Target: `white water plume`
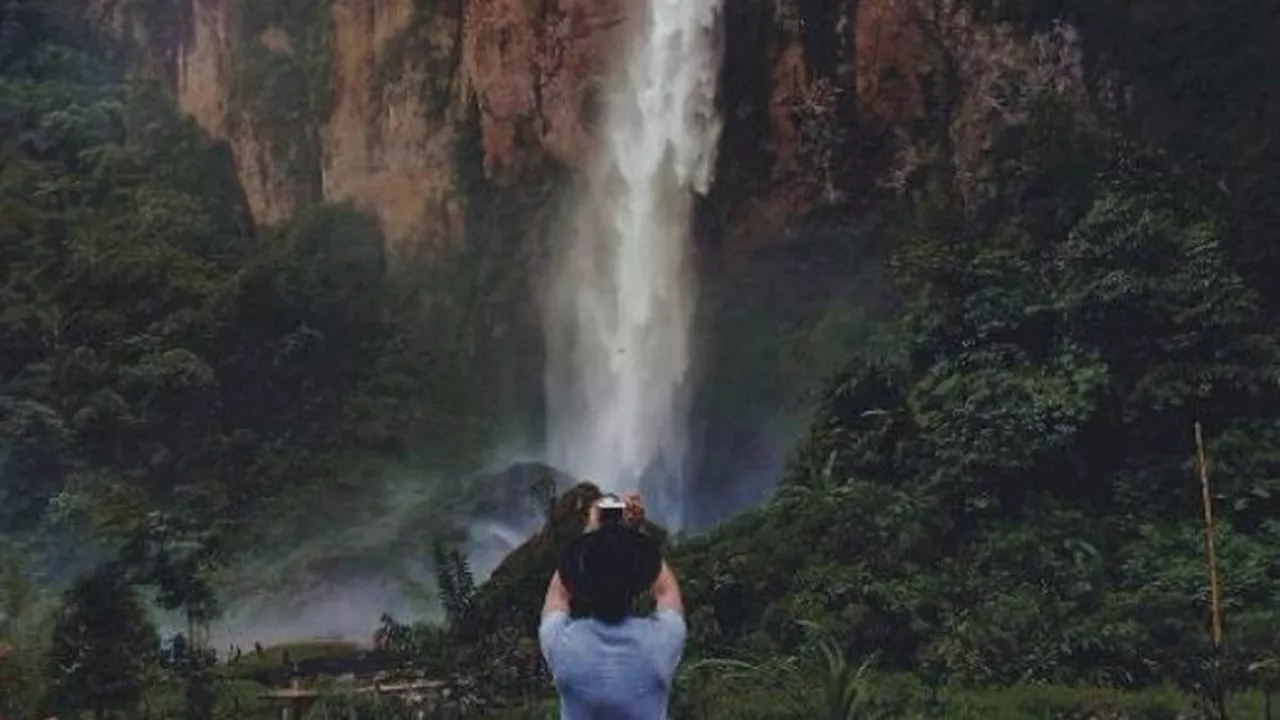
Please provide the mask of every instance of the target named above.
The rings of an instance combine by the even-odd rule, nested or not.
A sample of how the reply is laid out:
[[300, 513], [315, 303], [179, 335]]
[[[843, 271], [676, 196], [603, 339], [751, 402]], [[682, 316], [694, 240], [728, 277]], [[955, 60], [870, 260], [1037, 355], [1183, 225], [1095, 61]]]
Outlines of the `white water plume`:
[[640, 488], [656, 520], [675, 530], [682, 526], [692, 357], [691, 338], [696, 298], [691, 262], [693, 194], [705, 194], [711, 185], [721, 124], [715, 105], [722, 51], [721, 0], [648, 0], [647, 13], [638, 19], [635, 38], [606, 98], [597, 151], [585, 172], [557, 242], [544, 305], [544, 331], [547, 347], [548, 460], [557, 467], [614, 492]]

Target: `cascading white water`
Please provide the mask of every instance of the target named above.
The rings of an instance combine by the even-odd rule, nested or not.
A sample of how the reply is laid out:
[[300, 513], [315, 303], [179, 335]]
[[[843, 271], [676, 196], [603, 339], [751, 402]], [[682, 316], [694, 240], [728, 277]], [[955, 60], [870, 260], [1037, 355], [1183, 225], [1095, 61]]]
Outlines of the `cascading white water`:
[[682, 527], [692, 355], [691, 339], [695, 299], [690, 246], [693, 194], [705, 194], [711, 185], [721, 122], [714, 103], [722, 54], [721, 0], [648, 0], [647, 16], [639, 19], [637, 34], [605, 100], [599, 147], [585, 173], [557, 243], [544, 306], [544, 331], [547, 348], [548, 461], [571, 474], [614, 491], [640, 489], [657, 520], [674, 529]]

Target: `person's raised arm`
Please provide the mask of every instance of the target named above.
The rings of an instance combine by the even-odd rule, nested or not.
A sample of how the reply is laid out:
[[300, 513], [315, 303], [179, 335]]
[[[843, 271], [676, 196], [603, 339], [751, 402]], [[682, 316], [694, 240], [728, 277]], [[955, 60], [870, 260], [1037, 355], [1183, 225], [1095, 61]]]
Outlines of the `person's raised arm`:
[[541, 613], [544, 618], [550, 614], [558, 612], [568, 612], [570, 608], [570, 593], [563, 583], [557, 570], [552, 576], [547, 588]]
[[557, 677], [563, 660], [561, 649], [563, 645], [562, 634], [569, 621], [570, 593], [563, 583], [557, 570], [552, 576], [547, 587], [538, 630], [539, 645], [553, 677]]
[[[570, 609], [571, 594], [563, 583], [557, 570], [550, 579], [545, 596], [541, 616], [544, 618], [550, 614], [558, 612], [568, 613]], [[588, 509], [587, 521], [583, 531], [590, 532], [600, 525], [599, 510], [594, 503]]]
[[[651, 586], [650, 591], [654, 598], [658, 610], [671, 610], [684, 617], [684, 609], [679, 584], [669, 564], [663, 559], [659, 575]], [[642, 499], [638, 493], [631, 493], [626, 498], [626, 508], [624, 512], [625, 522], [636, 528], [642, 527], [645, 520], [645, 510]]]
[[685, 618], [685, 612], [678, 582], [670, 566], [664, 559], [658, 577], [650, 588], [655, 599], [656, 611], [653, 616], [653, 624], [649, 632], [648, 641], [664, 682], [669, 688], [672, 684], [683, 653], [688, 631]]
[[664, 559], [658, 576], [651, 588], [651, 592], [655, 600], [656, 608], [660, 610], [668, 610], [673, 611], [683, 617], [685, 613], [679, 584], [669, 564]]

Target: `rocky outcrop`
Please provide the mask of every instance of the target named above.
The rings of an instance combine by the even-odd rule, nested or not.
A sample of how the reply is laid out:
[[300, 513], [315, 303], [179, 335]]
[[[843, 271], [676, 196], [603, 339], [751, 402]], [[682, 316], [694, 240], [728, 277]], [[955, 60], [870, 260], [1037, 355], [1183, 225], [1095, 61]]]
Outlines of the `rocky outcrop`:
[[547, 159], [572, 167], [579, 166], [591, 144], [591, 127], [596, 111], [598, 90], [619, 48], [625, 46], [629, 17], [624, 11], [629, 5], [619, 0], [471, 0], [463, 33], [466, 45], [466, 76], [478, 101], [486, 175], [506, 184], [531, 171], [536, 172]]
[[1069, 25], [1036, 36], [1018, 32], [1008, 25], [979, 23], [962, 0], [775, 0], [769, 3], [728, 5], [730, 47], [722, 90], [728, 122], [717, 181], [719, 224], [729, 246], [743, 252], [780, 236], [782, 228], [810, 211], [833, 205], [863, 203], [888, 190], [900, 189], [930, 153], [948, 152], [961, 188], [972, 194], [980, 185], [986, 157], [1000, 131], [1024, 118], [1029, 100], [1039, 89], [1056, 89], [1083, 100], [1084, 80], [1078, 37]]
[[213, 137], [228, 140], [254, 219], [272, 225], [318, 200], [351, 201], [376, 213], [397, 255], [413, 254], [459, 241], [465, 233], [467, 191], [478, 179], [500, 188], [538, 182], [553, 165], [573, 166], [584, 156], [598, 77], [624, 37], [623, 3], [579, 0], [437, 0], [314, 0], [308, 13], [295, 6], [285, 16], [242, 0], [182, 0], [183, 11], [159, 15], [132, 0], [95, 0], [97, 15], [133, 48], [139, 72], [169, 80], [180, 105]]
[[464, 199], [459, 193], [455, 163], [456, 148], [464, 128], [465, 107], [455, 100], [465, 90], [464, 78], [459, 76], [464, 44], [456, 29], [461, 20], [457, 3], [440, 2], [432, 14], [421, 14], [413, 0], [374, 3], [363, 0], [334, 0], [331, 4], [333, 36], [331, 51], [332, 109], [320, 133], [323, 198], [352, 201], [375, 212], [398, 255], [412, 254], [426, 246], [439, 246], [461, 237], [464, 225]]
[[[548, 581], [557, 568], [560, 557], [572, 539], [584, 533], [589, 507], [602, 496], [602, 491], [592, 483], [577, 483], [555, 498], [541, 529], [503, 559], [474, 598], [471, 613], [454, 630], [470, 640], [492, 632], [505, 625], [513, 626], [526, 635], [534, 635]], [[647, 520], [642, 528], [662, 546], [666, 547], [667, 535], [666, 530]]]
[[[856, 25], [860, 41], [856, 90], [864, 117], [900, 131], [927, 120], [932, 112], [942, 123], [960, 188], [971, 194], [980, 187], [985, 169], [984, 159], [1002, 130], [1026, 120], [1030, 98], [1047, 90], [1076, 101], [1083, 111], [1087, 104], [1081, 39], [1073, 27], [1060, 23], [1047, 32], [1026, 36], [1007, 24], [980, 23], [962, 0], [878, 0], [860, 4]], [[916, 147], [899, 133], [899, 156], [890, 177], [899, 178], [914, 167]]]
[[[351, 200], [377, 214], [397, 255], [413, 255], [461, 241], [467, 232], [467, 205], [478, 182], [500, 194], [547, 184], [557, 169], [573, 169], [589, 154], [601, 83], [625, 41], [638, 4], [612, 0], [315, 0], [290, 4], [221, 0], [181, 0], [181, 12], [155, 13], [137, 0], [93, 0], [112, 28], [148, 50], [138, 55], [153, 74], [170, 79], [179, 102], [211, 135], [228, 140], [254, 217], [260, 224], [278, 222], [317, 200]], [[914, 161], [910, 135], [930, 120], [943, 117], [961, 177], [976, 176], [994, 128], [1017, 117], [1019, 102], [1007, 88], [1080, 85], [1078, 50], [1070, 27], [1028, 40], [1006, 27], [977, 24], [958, 0], [774, 0], [762, 3], [727, 3], [728, 45], [721, 99], [727, 122], [712, 207], [732, 245], [750, 245], [773, 236], [788, 221], [816, 207], [846, 201], [910, 170]]]

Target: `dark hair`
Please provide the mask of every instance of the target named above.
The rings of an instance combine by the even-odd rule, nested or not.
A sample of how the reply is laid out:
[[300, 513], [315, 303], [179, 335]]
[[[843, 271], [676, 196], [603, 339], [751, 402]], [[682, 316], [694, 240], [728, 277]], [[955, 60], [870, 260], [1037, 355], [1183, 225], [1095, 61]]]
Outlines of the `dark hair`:
[[571, 542], [561, 559], [561, 577], [571, 595], [570, 611], [572, 616], [594, 618], [610, 624], [620, 623], [633, 612], [636, 598], [654, 582], [661, 567], [661, 557], [656, 543], [649, 536], [634, 529], [621, 526], [608, 525], [585, 534]]
[[615, 595], [613, 596], [572, 596], [570, 606], [570, 616], [574, 618], [592, 618], [611, 625], [620, 623], [632, 614], [635, 604], [635, 596]]

